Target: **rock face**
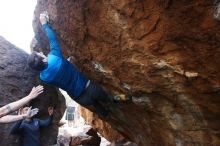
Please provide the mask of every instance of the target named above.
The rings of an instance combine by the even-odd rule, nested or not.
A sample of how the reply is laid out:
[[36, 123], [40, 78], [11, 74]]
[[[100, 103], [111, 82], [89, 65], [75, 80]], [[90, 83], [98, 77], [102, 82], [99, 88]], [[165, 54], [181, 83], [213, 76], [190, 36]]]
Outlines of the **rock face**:
[[83, 73], [84, 73], [91, 79], [96, 81], [104, 86], [110, 92], [127, 93], [134, 96], [133, 102], [128, 104], [112, 105], [108, 106], [114, 119], [107, 121], [126, 137], [140, 145], [166, 146], [175, 145], [180, 146], [201, 145], [210, 145], [215, 146], [220, 145], [220, 139], [219, 135], [220, 125], [220, 69], [219, 65], [220, 59], [220, 23], [213, 18], [214, 8], [214, 0], [180, 0], [176, 1], [168, 0], [76, 0], [72, 1], [68, 0], [38, 0], [38, 4], [35, 12], [34, 29], [36, 33], [40, 34], [43, 48], [48, 48], [38, 20], [40, 12], [47, 10], [50, 15], [51, 20], [50, 22], [57, 34], [64, 53], [67, 57], [71, 55], [77, 58], [75, 62]]
[[[27, 60], [28, 54], [25, 52], [19, 49], [15, 46], [6, 41], [4, 38], [0, 37], [0, 59], [1, 57], [0, 66], [0, 105], [2, 106], [8, 103], [18, 100], [23, 97], [27, 96], [31, 90], [33, 86], [40, 84], [36, 79], [37, 73], [32, 70], [27, 66]], [[61, 118], [63, 113], [65, 109], [65, 104], [62, 96], [57, 93], [56, 89], [50, 87], [44, 86], [45, 88], [44, 93], [30, 103], [31, 107], [37, 107], [40, 109], [39, 113], [38, 118], [45, 118], [48, 116], [47, 109], [48, 105], [55, 106], [54, 121], [54, 125], [44, 128], [41, 132], [42, 142], [42, 146], [52, 145], [56, 140], [58, 129], [57, 125], [55, 123]], [[0, 127], [1, 130], [0, 133], [2, 139], [0, 142], [0, 146], [18, 146], [19, 142], [18, 137], [12, 136], [9, 134], [9, 130], [12, 124], [1, 124]]]
[[124, 139], [124, 137], [119, 133], [108, 123], [100, 119], [97, 114], [94, 113], [83, 107], [79, 107], [80, 115], [82, 115], [86, 122], [93, 126], [93, 129], [97, 131], [102, 134], [103, 137], [107, 138], [107, 140], [113, 142], [117, 142]]
[[85, 134], [87, 135], [81, 136], [75, 136], [71, 137], [71, 140], [69, 145], [71, 146], [86, 145], [84, 146], [89, 145], [99, 146], [101, 141], [101, 138], [93, 128], [89, 129]]

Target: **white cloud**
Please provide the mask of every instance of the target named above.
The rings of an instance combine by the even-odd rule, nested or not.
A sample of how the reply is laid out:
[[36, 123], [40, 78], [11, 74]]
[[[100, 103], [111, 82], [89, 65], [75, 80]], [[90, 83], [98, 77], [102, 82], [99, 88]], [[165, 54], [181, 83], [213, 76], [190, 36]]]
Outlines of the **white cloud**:
[[36, 7], [37, 0], [0, 0], [0, 35], [2, 36], [15, 45], [20, 48], [25, 50], [26, 52], [30, 52], [30, 43], [34, 35], [32, 27], [32, 23], [34, 11], [35, 5]]

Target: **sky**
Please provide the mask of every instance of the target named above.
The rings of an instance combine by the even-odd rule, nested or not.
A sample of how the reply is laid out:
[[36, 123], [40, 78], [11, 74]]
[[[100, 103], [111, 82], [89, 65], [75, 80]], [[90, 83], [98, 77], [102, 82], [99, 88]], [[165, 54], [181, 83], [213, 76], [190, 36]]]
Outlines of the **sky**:
[[6, 39], [13, 44], [29, 53], [30, 53], [30, 43], [34, 35], [32, 27], [32, 23], [34, 11], [35, 5], [36, 7], [37, 0], [0, 0], [0, 35], [4, 37]]

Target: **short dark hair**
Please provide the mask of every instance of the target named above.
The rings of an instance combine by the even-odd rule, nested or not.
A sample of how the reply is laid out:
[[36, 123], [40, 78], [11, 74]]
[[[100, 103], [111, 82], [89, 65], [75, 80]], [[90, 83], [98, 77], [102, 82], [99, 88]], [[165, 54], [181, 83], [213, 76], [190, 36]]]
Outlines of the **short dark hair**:
[[34, 50], [28, 58], [28, 64], [31, 68], [35, 70], [40, 71], [44, 70], [45, 66], [45, 62], [44, 64], [43, 59], [41, 56], [37, 55], [37, 52], [35, 51]]

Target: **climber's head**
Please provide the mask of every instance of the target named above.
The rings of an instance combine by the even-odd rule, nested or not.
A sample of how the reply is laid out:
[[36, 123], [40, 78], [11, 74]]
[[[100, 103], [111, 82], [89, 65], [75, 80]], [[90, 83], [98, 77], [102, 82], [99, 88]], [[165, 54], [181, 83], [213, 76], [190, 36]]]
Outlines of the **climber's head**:
[[40, 53], [35, 51], [33, 51], [29, 57], [28, 60], [28, 65], [33, 69], [39, 71], [41, 71], [45, 69], [47, 62], [47, 58], [41, 51]]

